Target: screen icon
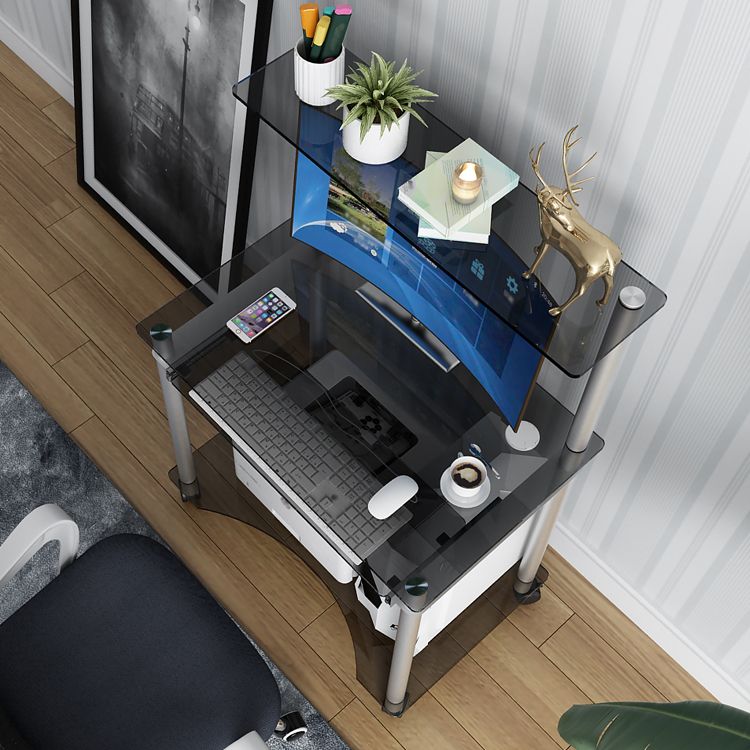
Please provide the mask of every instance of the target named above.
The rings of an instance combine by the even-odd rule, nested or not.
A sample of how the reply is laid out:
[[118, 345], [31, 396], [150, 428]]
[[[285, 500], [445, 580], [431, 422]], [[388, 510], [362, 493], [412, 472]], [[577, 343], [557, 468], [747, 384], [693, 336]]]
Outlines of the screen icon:
[[485, 267], [483, 263], [479, 260], [475, 258], [472, 262], [470, 267], [471, 273], [475, 275], [480, 281], [484, 279], [485, 273]]

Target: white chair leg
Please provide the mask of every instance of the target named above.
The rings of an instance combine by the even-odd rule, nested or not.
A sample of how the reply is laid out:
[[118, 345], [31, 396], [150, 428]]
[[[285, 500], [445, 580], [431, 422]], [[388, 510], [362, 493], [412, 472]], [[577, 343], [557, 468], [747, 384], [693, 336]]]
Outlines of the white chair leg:
[[61, 508], [53, 504], [45, 504], [31, 511], [18, 525], [0, 546], [0, 588], [7, 582], [47, 543], [58, 540], [60, 547], [57, 574], [77, 557], [79, 545], [79, 530], [77, 525]]
[[268, 747], [257, 732], [253, 731], [236, 741], [226, 748], [225, 750], [268, 750]]

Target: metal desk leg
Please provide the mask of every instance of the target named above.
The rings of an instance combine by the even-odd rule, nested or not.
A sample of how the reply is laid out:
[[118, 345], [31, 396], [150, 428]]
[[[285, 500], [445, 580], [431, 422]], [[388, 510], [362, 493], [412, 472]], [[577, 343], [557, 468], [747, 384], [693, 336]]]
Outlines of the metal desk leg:
[[[566, 442], [568, 450], [577, 454], [585, 452], [608, 394], [618, 363], [620, 352], [619, 348], [614, 348], [596, 364], [591, 373], [572, 423]], [[536, 576], [547, 548], [549, 539], [562, 507], [567, 490], [566, 484], [545, 505], [538, 514], [525, 548], [514, 586], [517, 600], [523, 604], [533, 603], [540, 598], [540, 585]], [[616, 309], [613, 314], [602, 344], [603, 348], [610, 349], [610, 342], [620, 340], [625, 329], [630, 325], [633, 312], [642, 308], [645, 303], [645, 294], [638, 287], [625, 287], [620, 293]]]
[[517, 601], [522, 604], [530, 604], [539, 600], [541, 596], [541, 585], [536, 576], [547, 548], [549, 540], [563, 504], [567, 491], [567, 485], [564, 485], [543, 507], [539, 512], [530, 532], [519, 567], [514, 585], [514, 590]]
[[399, 617], [398, 628], [392, 657], [383, 709], [387, 713], [394, 716], [401, 716], [408, 702], [407, 688], [422, 616], [421, 611], [426, 601], [428, 585], [424, 579], [413, 579], [406, 582], [405, 587], [408, 603], [416, 608], [416, 612], [403, 605]]
[[171, 382], [168, 374], [169, 368], [168, 362], [174, 351], [171, 328], [163, 324], [152, 326], [150, 332], [153, 344], [153, 355], [156, 361], [176, 460], [181, 497], [184, 501], [195, 500], [200, 497], [200, 490], [196, 472], [181, 393]]

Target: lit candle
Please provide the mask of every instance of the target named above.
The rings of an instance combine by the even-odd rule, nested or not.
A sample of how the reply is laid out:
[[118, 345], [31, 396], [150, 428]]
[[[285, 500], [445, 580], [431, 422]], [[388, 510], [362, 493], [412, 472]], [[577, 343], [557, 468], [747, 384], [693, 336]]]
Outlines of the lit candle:
[[474, 202], [480, 193], [483, 175], [483, 171], [481, 166], [474, 162], [464, 162], [456, 167], [453, 174], [452, 183], [452, 192], [454, 200], [462, 204], [469, 204]]

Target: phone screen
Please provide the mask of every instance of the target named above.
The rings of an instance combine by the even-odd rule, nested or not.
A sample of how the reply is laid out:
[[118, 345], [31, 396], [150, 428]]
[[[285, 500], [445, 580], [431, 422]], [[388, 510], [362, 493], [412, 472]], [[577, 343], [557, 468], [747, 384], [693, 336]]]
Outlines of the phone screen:
[[245, 334], [248, 338], [252, 338], [262, 332], [290, 310], [289, 306], [284, 302], [273, 292], [269, 292], [246, 308], [231, 320], [235, 326]]

